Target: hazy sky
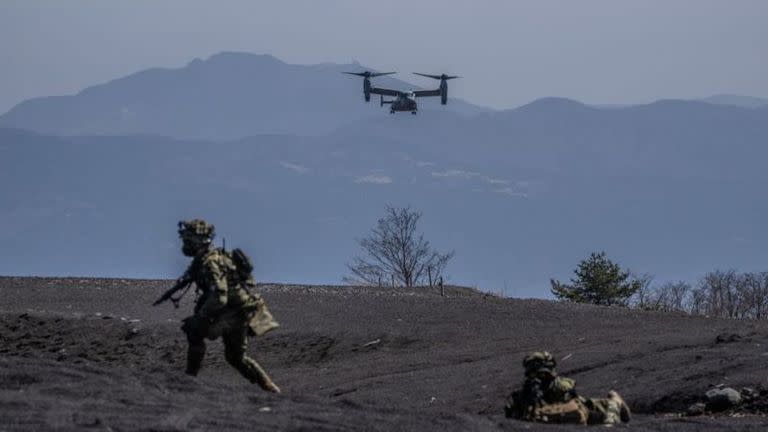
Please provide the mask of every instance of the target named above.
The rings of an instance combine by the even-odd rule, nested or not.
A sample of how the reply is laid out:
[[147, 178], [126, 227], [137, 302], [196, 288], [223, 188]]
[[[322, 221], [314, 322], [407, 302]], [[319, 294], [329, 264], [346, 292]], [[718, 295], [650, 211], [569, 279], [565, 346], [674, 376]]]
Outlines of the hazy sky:
[[[204, 58], [222, 50], [272, 54], [289, 63], [358, 62], [375, 68], [401, 71], [403, 79], [410, 71], [459, 74], [466, 78], [452, 85], [452, 93], [474, 103], [499, 108], [511, 108], [543, 96], [563, 96], [591, 103], [638, 103], [663, 98], [696, 98], [723, 92], [768, 97], [768, 0], [577, 0], [548, 1], [479, 0], [467, 1], [425, 0], [353, 1], [316, 0], [244, 1], [150, 0], [115, 1], [101, 0], [0, 0], [0, 113], [29, 97], [75, 93], [85, 87], [153, 66], [179, 67], [196, 57]], [[418, 84], [433, 85], [418, 78], [406, 77]]]

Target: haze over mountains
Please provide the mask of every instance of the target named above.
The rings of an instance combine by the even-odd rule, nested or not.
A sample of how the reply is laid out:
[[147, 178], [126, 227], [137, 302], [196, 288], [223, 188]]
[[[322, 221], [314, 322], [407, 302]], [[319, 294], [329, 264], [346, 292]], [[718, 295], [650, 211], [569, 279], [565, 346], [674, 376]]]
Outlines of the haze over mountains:
[[[0, 118], [0, 159], [2, 274], [173, 277], [184, 267], [173, 227], [178, 218], [209, 217], [231, 245], [245, 247], [256, 258], [258, 279], [291, 282], [339, 282], [357, 248], [354, 239], [364, 235], [388, 204], [412, 206], [424, 211], [423, 228], [436, 247], [458, 252], [448, 270], [452, 281], [517, 295], [547, 296], [549, 277], [568, 278], [578, 259], [600, 249], [636, 271], [656, 274], [658, 279], [692, 279], [718, 267], [765, 271], [768, 258], [767, 200], [768, 106], [747, 108], [723, 101], [667, 101], [615, 109], [597, 109], [568, 99], [546, 98], [513, 110], [492, 111], [453, 99], [443, 108], [436, 99], [420, 101], [420, 115], [390, 115], [374, 101], [364, 104], [359, 80], [338, 73], [362, 65], [288, 65], [268, 56], [226, 53], [173, 70], [149, 70], [82, 91], [79, 95], [36, 99], [20, 104]], [[407, 89], [410, 84], [384, 78], [376, 83]]]
[[702, 101], [721, 105], [727, 105], [738, 106], [748, 108], [759, 108], [768, 106], [768, 99], [745, 96], [725, 94], [721, 94], [719, 95], [715, 95], [702, 99]]
[[[355, 64], [290, 65], [271, 56], [239, 53], [221, 53], [204, 60], [196, 59], [179, 69], [150, 69], [86, 89], [76, 95], [38, 98], [21, 103], [0, 118], [0, 126], [9, 126], [55, 134], [77, 135], [90, 134], [150, 134], [199, 139], [230, 139], [259, 134], [289, 134], [304, 135], [330, 132], [340, 125], [359, 118], [378, 116], [381, 112], [378, 99], [373, 98], [370, 104], [362, 104], [362, 79], [341, 74], [342, 71], [361, 71], [365, 67]], [[375, 79], [376, 85], [405, 90], [418, 87], [389, 76]], [[461, 101], [453, 101], [447, 110], [465, 113], [476, 113], [487, 110]], [[440, 106], [439, 102], [433, 98], [420, 105], [425, 108]], [[427, 83], [437, 88], [438, 81]]]

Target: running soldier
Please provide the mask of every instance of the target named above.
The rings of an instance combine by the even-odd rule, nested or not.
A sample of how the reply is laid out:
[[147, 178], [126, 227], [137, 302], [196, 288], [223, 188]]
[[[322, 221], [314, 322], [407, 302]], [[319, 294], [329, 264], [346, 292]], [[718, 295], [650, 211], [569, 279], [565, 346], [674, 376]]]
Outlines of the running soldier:
[[186, 373], [193, 376], [197, 375], [201, 368], [206, 349], [205, 339], [214, 340], [221, 336], [224, 344], [226, 361], [247, 379], [267, 391], [279, 393], [279, 388], [256, 361], [246, 355], [248, 337], [263, 334], [277, 327], [262, 298], [247, 289], [255, 287], [250, 259], [238, 248], [230, 252], [212, 245], [215, 232], [214, 226], [200, 219], [178, 222], [178, 233], [182, 241], [182, 251], [185, 256], [191, 257], [192, 261], [183, 276], [155, 304], [171, 299], [176, 305], [179, 299], [171, 296], [177, 291], [194, 283], [199, 293], [192, 316], [186, 318], [182, 327], [187, 336], [188, 344]]

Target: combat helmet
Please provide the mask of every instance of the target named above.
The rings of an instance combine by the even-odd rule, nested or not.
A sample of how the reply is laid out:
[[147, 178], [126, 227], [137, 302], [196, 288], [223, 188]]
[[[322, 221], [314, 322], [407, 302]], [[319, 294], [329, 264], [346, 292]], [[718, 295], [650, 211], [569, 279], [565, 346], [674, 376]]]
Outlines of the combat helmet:
[[526, 356], [523, 361], [523, 368], [524, 366], [526, 376], [545, 375], [556, 376], [555, 368], [556, 366], [556, 360], [549, 352], [545, 351], [534, 352]]
[[215, 235], [215, 226], [201, 219], [193, 219], [188, 221], [178, 221], [178, 233], [183, 242], [183, 246], [182, 251], [189, 256], [194, 255], [199, 248], [207, 246], [211, 243]]

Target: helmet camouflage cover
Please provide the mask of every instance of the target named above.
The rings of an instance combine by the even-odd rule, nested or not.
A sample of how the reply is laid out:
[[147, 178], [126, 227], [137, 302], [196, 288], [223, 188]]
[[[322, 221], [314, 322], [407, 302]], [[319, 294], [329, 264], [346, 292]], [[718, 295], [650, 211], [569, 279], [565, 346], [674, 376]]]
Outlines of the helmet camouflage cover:
[[546, 351], [541, 352], [534, 352], [526, 356], [523, 361], [523, 366], [524, 366], [526, 375], [534, 375], [542, 373], [546, 373], [554, 376], [555, 365], [556, 367], [556, 361], [550, 353]]
[[188, 221], [180, 221], [178, 224], [178, 232], [180, 237], [184, 240], [189, 240], [206, 243], [210, 243], [215, 235], [215, 226], [201, 219], [193, 219]]

